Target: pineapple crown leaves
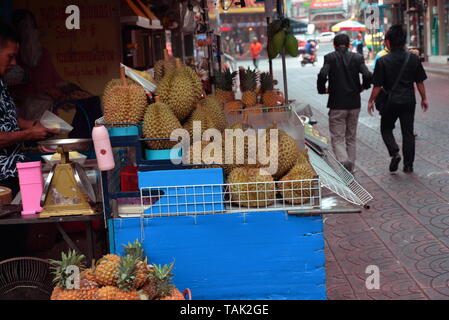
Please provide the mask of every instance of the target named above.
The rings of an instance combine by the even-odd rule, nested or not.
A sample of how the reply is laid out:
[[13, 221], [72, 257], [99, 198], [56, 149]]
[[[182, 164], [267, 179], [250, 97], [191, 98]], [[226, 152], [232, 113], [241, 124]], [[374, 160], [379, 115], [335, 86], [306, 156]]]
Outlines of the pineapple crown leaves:
[[255, 91], [257, 87], [257, 78], [258, 74], [256, 70], [251, 70], [249, 67], [241, 73], [241, 80], [242, 92], [249, 91]]
[[131, 256], [125, 256], [120, 259], [120, 262], [116, 273], [117, 279], [118, 277], [117, 283], [117, 287], [121, 290], [127, 292], [131, 291], [133, 288], [133, 284], [136, 277], [136, 273], [137, 265], [138, 260]]
[[79, 268], [81, 273], [86, 267], [84, 263], [85, 259], [84, 255], [77, 254], [75, 250], [70, 250], [67, 254], [63, 252], [61, 254], [61, 260], [49, 260], [50, 264], [52, 265], [51, 269], [53, 270], [54, 278], [53, 282], [58, 286], [64, 289], [68, 288], [67, 287], [67, 281], [72, 274], [72, 273], [67, 272], [67, 269], [74, 266]]
[[156, 265], [154, 264], [150, 267], [152, 267], [152, 271], [149, 273], [149, 277], [152, 278], [156, 278], [160, 280], [162, 280], [171, 281], [171, 280], [174, 275], [172, 272], [175, 262], [170, 263], [172, 264], [166, 265]]
[[237, 76], [238, 72], [232, 72], [228, 69], [226, 69], [222, 72], [220, 71], [216, 74], [215, 81], [215, 86], [219, 89], [223, 90], [224, 91], [232, 91], [236, 76]]
[[127, 245], [123, 245], [124, 251], [126, 256], [131, 256], [140, 261], [144, 261], [145, 259], [145, 253], [141, 243], [136, 239], [134, 243], [128, 242], [128, 244]]
[[268, 91], [273, 90], [274, 86], [273, 81], [271, 74], [267, 72], [264, 72], [260, 74], [261, 87], [261, 91], [263, 92], [267, 92]]

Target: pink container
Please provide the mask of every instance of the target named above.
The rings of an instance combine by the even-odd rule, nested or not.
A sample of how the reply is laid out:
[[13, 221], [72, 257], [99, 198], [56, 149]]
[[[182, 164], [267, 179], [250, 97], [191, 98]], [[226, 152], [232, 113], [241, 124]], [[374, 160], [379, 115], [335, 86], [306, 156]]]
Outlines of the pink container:
[[92, 135], [92, 139], [94, 144], [98, 165], [99, 171], [109, 171], [115, 168], [115, 164], [111, 144], [109, 134], [107, 130], [104, 126], [97, 126], [93, 128]]
[[29, 162], [27, 163], [17, 163], [17, 167], [19, 176], [19, 181], [22, 199], [22, 203], [23, 207], [22, 215], [31, 215], [39, 213], [43, 211], [43, 209], [40, 205], [41, 198], [43, 191], [43, 179], [41, 167], [41, 162]]

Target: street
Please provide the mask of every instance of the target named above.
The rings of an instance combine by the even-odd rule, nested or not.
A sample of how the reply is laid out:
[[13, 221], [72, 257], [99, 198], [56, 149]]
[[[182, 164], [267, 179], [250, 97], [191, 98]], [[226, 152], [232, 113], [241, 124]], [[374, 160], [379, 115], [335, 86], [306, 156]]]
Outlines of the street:
[[[449, 299], [449, 293], [449, 135], [448, 118], [449, 76], [428, 73], [426, 85], [430, 109], [426, 114], [421, 111], [419, 96], [416, 112], [415, 131], [418, 135], [416, 145], [415, 174], [407, 175], [402, 172], [402, 163], [396, 175], [389, 174], [388, 167], [390, 159], [380, 135], [380, 118], [378, 114], [372, 117], [367, 114], [367, 103], [371, 90], [362, 93], [362, 109], [358, 130], [358, 157], [355, 176], [358, 182], [372, 194], [374, 199], [369, 210], [365, 210], [360, 214], [344, 214], [326, 215], [325, 220], [327, 288], [328, 299]], [[316, 66], [309, 65], [301, 67], [297, 58], [287, 58], [289, 98], [312, 105], [320, 132], [329, 137], [327, 121], [327, 96], [317, 94], [316, 85], [317, 74], [323, 62], [323, 56], [332, 49], [331, 45], [321, 45], [319, 51], [319, 60]], [[380, 274], [380, 289], [367, 289], [366, 282], [371, 273], [366, 273], [369, 266], [378, 267]], [[282, 90], [281, 58], [277, 58], [273, 64], [275, 75]], [[259, 70], [268, 71], [268, 61], [261, 61]], [[399, 121], [395, 132], [399, 145], [401, 141]], [[238, 63], [244, 66], [251, 65], [251, 60]]]

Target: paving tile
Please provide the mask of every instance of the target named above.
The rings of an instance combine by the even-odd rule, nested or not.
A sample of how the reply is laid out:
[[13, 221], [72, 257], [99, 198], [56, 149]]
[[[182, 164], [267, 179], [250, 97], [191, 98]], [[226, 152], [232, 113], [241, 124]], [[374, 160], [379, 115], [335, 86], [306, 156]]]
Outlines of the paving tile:
[[[374, 199], [370, 204], [371, 210], [365, 210], [360, 214], [346, 214], [326, 216], [324, 230], [326, 241], [326, 262], [328, 299], [336, 300], [347, 299], [390, 299], [394, 300], [449, 299], [449, 128], [447, 124], [449, 113], [447, 106], [449, 79], [429, 75], [428, 96], [433, 109], [426, 113], [416, 112], [415, 130], [417, 134], [415, 171], [414, 175], [406, 175], [399, 171], [394, 176], [388, 172], [389, 156], [379, 133], [380, 117], [369, 117], [365, 109], [361, 111], [358, 132], [356, 180], [373, 195]], [[312, 105], [315, 119], [319, 121], [317, 128], [324, 134], [328, 134], [328, 123], [326, 103], [327, 97], [315, 94], [316, 76], [305, 71], [297, 72], [291, 70], [289, 74], [290, 82], [295, 83], [296, 89], [292, 94], [293, 98]], [[365, 284], [366, 276], [365, 269], [368, 264], [379, 265], [381, 272], [381, 290], [367, 290]], [[369, 91], [362, 94], [362, 104], [366, 107]], [[400, 146], [402, 137], [399, 130], [394, 130]], [[276, 74], [277, 79], [283, 78]]]

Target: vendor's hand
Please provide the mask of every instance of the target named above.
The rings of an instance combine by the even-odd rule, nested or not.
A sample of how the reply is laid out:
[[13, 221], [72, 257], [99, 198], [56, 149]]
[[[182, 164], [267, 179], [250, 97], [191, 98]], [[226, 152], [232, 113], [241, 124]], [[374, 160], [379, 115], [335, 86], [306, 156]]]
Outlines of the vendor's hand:
[[374, 103], [373, 101], [369, 101], [368, 104], [368, 112], [370, 116], [373, 116], [374, 108]]
[[27, 136], [29, 140], [36, 141], [45, 140], [55, 135], [59, 134], [59, 130], [55, 129], [48, 129], [39, 124], [37, 125], [32, 127], [26, 130], [27, 132]]

